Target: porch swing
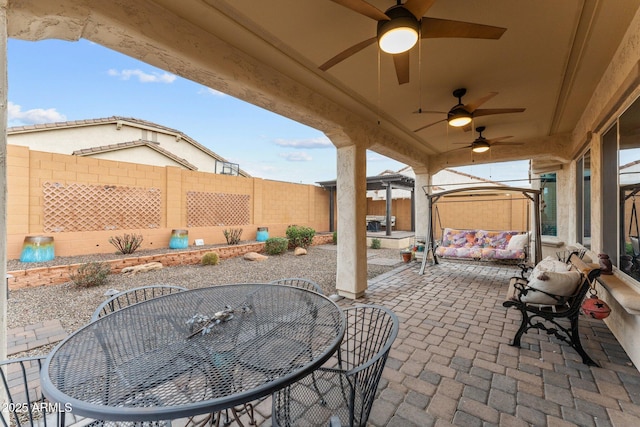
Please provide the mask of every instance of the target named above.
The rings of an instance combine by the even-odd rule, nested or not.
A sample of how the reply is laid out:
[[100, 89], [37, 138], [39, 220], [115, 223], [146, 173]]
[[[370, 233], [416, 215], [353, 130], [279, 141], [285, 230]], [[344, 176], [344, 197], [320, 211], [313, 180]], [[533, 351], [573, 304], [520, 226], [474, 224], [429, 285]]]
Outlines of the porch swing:
[[[540, 190], [502, 186], [485, 186], [481, 187], [465, 187], [444, 191], [434, 194], [426, 194], [428, 201], [428, 224], [425, 242], [425, 250], [422, 260], [420, 275], [424, 274], [430, 253], [434, 265], [439, 264], [438, 258], [512, 262], [525, 265], [530, 264], [532, 255], [536, 264], [540, 261], [542, 252], [541, 247]], [[532, 237], [530, 227], [531, 220], [527, 214], [527, 231], [493, 231], [477, 229], [454, 229], [443, 227], [441, 221], [437, 203], [442, 197], [458, 193], [486, 193], [489, 192], [519, 192], [532, 203], [534, 215], [534, 233]], [[441, 230], [441, 241], [437, 243], [434, 231], [434, 219], [436, 219]], [[523, 247], [528, 244], [529, 250], [518, 250]], [[531, 248], [531, 239], [535, 247]], [[513, 247], [508, 249], [510, 242]]]

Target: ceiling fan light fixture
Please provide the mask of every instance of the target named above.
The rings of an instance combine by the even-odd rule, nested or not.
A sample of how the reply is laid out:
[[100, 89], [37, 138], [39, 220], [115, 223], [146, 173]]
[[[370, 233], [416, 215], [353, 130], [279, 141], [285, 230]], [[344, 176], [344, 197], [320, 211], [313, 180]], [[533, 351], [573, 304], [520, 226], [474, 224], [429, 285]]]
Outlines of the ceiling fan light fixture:
[[489, 150], [490, 146], [488, 142], [486, 141], [474, 141], [472, 145], [472, 151], [476, 153], [483, 153]]
[[451, 110], [448, 114], [447, 120], [449, 125], [456, 127], [461, 127], [466, 125], [470, 123], [472, 119], [472, 115], [462, 107], [456, 107]]
[[387, 53], [393, 54], [397, 54], [405, 52], [411, 49], [417, 42], [419, 35], [419, 30], [420, 24], [413, 14], [401, 6], [395, 6], [386, 11], [386, 15], [391, 19], [389, 20], [379, 21], [377, 34], [378, 42], [380, 49]]

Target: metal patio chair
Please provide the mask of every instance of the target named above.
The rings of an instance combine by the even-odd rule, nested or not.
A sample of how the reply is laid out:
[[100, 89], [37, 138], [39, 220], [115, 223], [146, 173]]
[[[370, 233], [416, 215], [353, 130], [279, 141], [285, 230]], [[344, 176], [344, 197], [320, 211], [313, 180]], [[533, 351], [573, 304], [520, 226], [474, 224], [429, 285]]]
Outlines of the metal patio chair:
[[0, 375], [2, 379], [3, 392], [7, 399], [1, 414], [2, 423], [3, 427], [15, 426], [19, 427], [24, 426], [59, 426], [61, 415], [45, 398], [40, 387], [40, 370], [46, 356], [35, 356], [1, 361], [0, 364]]
[[321, 287], [315, 282], [311, 280], [302, 278], [284, 278], [272, 281], [270, 284], [277, 284], [281, 285], [292, 286], [309, 290], [324, 295]]
[[132, 289], [117, 293], [106, 300], [98, 306], [91, 318], [91, 322], [133, 304], [166, 295], [187, 290], [186, 288], [172, 285], [152, 285]]
[[272, 426], [292, 426], [305, 421], [313, 420], [313, 425], [365, 426], [370, 413], [382, 372], [386, 363], [391, 346], [398, 334], [399, 322], [395, 314], [389, 309], [373, 305], [361, 305], [344, 310], [347, 326], [344, 338], [338, 351], [325, 365], [297, 382], [273, 394], [272, 398]]
[[[40, 383], [40, 372], [46, 356], [33, 356], [6, 360], [0, 362], [0, 376], [2, 380], [2, 392], [6, 399], [0, 415], [3, 427], [57, 427], [74, 424], [85, 427], [99, 427], [107, 425], [105, 421], [80, 418], [69, 413], [70, 407], [48, 401], [44, 395]], [[155, 422], [146, 425], [159, 427], [168, 425], [167, 423]]]

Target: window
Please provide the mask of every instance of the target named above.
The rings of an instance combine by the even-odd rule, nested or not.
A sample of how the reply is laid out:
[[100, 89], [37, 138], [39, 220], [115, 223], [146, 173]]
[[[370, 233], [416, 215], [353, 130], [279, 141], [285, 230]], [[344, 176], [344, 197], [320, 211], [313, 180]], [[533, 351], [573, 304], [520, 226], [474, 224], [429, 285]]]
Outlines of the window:
[[583, 157], [577, 162], [576, 189], [578, 213], [577, 228], [577, 232], [578, 242], [587, 248], [591, 248], [591, 176], [590, 151], [587, 151]]
[[618, 184], [620, 188], [620, 229], [619, 245], [620, 249], [619, 268], [636, 279], [640, 281], [640, 246], [639, 242], [640, 226], [637, 213], [640, 208], [640, 135], [638, 125], [640, 118], [640, 100], [636, 100], [620, 117], [618, 121]]
[[540, 176], [541, 182], [542, 199], [541, 206], [541, 219], [542, 235], [553, 236], [557, 236], [557, 177], [556, 173], [547, 173]]

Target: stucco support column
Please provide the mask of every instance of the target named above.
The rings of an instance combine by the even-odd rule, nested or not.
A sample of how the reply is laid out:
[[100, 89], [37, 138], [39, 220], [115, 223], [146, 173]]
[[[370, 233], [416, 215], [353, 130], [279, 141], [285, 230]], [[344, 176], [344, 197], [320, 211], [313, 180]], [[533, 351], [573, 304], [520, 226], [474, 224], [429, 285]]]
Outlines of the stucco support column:
[[7, 293], [6, 289], [7, 257], [7, 160], [7, 138], [6, 134], [7, 112], [7, 94], [8, 90], [7, 71], [7, 17], [6, 12], [7, 0], [0, 0], [0, 25], [1, 29], [0, 38], [0, 49], [1, 53], [0, 58], [0, 130], [1, 137], [0, 144], [0, 216], [2, 219], [0, 223], [0, 360], [5, 360], [7, 356]]
[[338, 295], [348, 298], [355, 299], [363, 296], [367, 287], [367, 265], [366, 228], [365, 224], [366, 212], [366, 149], [357, 145], [350, 145], [337, 148], [337, 226], [338, 230], [336, 288]]
[[426, 168], [418, 168], [414, 167], [415, 177], [414, 191], [415, 197], [415, 215], [416, 219], [415, 226], [415, 236], [419, 239], [424, 239], [427, 234], [429, 224], [428, 201], [423, 188], [430, 188], [428, 187], [424, 187], [430, 185], [431, 175], [428, 173]]

